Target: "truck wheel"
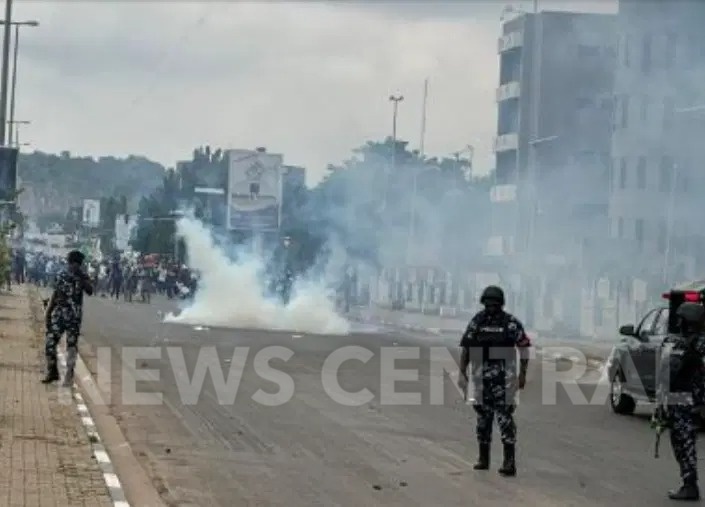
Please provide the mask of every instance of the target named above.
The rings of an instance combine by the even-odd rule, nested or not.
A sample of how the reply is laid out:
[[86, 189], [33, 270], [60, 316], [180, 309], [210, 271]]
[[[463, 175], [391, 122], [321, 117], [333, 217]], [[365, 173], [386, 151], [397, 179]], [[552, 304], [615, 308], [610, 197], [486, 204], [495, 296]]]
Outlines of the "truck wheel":
[[610, 382], [610, 404], [613, 412], [622, 415], [630, 415], [634, 413], [636, 406], [634, 398], [624, 393], [624, 376], [620, 370], [617, 370], [614, 374]]

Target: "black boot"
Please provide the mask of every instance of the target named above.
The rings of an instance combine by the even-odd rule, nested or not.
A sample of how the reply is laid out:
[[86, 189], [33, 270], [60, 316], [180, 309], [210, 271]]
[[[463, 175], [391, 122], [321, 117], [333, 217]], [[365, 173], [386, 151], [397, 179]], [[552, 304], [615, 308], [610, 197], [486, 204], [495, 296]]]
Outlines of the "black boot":
[[59, 380], [60, 378], [59, 372], [57, 367], [49, 367], [47, 372], [44, 378], [40, 381], [44, 384], [48, 384]]
[[474, 470], [488, 470], [490, 465], [490, 444], [484, 443], [479, 443], [479, 457], [477, 463], [473, 466]]
[[515, 444], [504, 444], [504, 458], [502, 466], [498, 470], [499, 474], [506, 477], [512, 477], [516, 476], [515, 449]]
[[671, 500], [675, 500], [696, 501], [700, 499], [699, 489], [696, 483], [684, 483], [678, 490], [672, 490], [668, 492], [668, 496]]

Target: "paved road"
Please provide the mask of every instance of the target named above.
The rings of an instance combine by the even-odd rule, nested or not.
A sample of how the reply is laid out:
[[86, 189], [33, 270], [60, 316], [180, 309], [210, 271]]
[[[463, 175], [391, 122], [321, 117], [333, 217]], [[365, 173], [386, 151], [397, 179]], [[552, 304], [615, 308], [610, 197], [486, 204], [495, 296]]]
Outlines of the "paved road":
[[[432, 374], [428, 346], [422, 352], [422, 360], [397, 361], [397, 368], [418, 368], [420, 381], [397, 383], [396, 392], [422, 392], [421, 406], [380, 404], [380, 391], [390, 383], [390, 372], [380, 375], [381, 347], [417, 346], [420, 337], [369, 328], [347, 337], [302, 335], [257, 331], [210, 329], [161, 324], [158, 313], [169, 306], [161, 301], [150, 305], [118, 303], [91, 297], [86, 306], [84, 329], [87, 360], [94, 370], [93, 347], [113, 347], [113, 411], [156, 487], [171, 505], [285, 505], [289, 506], [430, 505], [470, 505], [505, 506], [515, 501], [541, 506], [578, 506], [671, 505], [664, 497], [665, 491], [678, 482], [676, 467], [665, 437], [661, 460], [653, 459], [653, 435], [647, 422], [648, 407], [639, 410], [641, 416], [617, 417], [603, 404], [576, 406], [560, 387], [556, 404], [543, 403], [550, 395], [556, 364], [535, 360], [518, 411], [519, 437], [518, 478], [502, 479], [495, 471], [501, 459], [499, 437], [495, 437], [492, 472], [475, 472], [471, 468], [476, 452], [473, 430], [474, 412], [460, 397], [450, 378], [444, 385], [444, 404], [430, 404], [430, 384], [438, 385], [438, 374]], [[195, 405], [183, 403], [177, 385], [191, 375], [201, 346], [215, 346], [226, 375], [236, 346], [251, 347], [234, 402], [220, 403], [212, 382], [207, 379]], [[121, 398], [121, 380], [135, 375], [134, 368], [121, 375], [118, 350], [123, 346], [175, 346], [183, 352], [186, 367], [172, 366], [164, 349], [160, 349], [162, 359], [137, 360], [137, 367], [159, 369], [159, 381], [140, 383], [139, 392], [163, 393], [164, 404], [139, 407]], [[342, 387], [351, 393], [367, 386], [376, 398], [358, 407], [340, 406], [325, 393], [321, 380], [321, 366], [330, 353], [345, 345], [363, 346], [374, 353], [367, 364], [352, 360], [342, 365], [338, 378]], [[251, 399], [258, 390], [276, 394], [278, 386], [254, 373], [253, 358], [258, 351], [273, 344], [290, 348], [295, 354], [287, 361], [272, 361], [272, 366], [292, 376], [296, 386], [292, 400], [282, 406], [264, 407]], [[598, 375], [589, 371], [580, 384], [581, 393], [592, 396]]]

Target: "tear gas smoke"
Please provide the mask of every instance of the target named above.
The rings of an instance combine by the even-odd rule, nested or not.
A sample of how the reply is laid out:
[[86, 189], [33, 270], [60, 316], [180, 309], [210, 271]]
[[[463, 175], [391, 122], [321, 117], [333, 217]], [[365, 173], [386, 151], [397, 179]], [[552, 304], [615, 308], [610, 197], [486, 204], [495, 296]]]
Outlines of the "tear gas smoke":
[[335, 312], [334, 303], [323, 283], [309, 280], [295, 283], [290, 301], [286, 305], [274, 299], [266, 297], [261, 274], [265, 266], [261, 260], [252, 256], [245, 256], [237, 261], [231, 261], [215, 243], [208, 229], [195, 219], [183, 218], [177, 222], [177, 234], [185, 240], [190, 267], [200, 273], [199, 287], [192, 303], [178, 315], [170, 314], [165, 317], [165, 322], [195, 325], [289, 331], [319, 334], [349, 334], [350, 322]]

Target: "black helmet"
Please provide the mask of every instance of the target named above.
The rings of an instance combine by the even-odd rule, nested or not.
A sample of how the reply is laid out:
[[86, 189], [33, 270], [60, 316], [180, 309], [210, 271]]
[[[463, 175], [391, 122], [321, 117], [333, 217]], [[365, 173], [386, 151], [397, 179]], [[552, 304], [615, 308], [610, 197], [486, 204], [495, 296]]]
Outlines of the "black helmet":
[[480, 300], [480, 304], [486, 304], [490, 302], [495, 302], [503, 306], [505, 303], [505, 299], [503, 290], [497, 286], [492, 285], [486, 287], [483, 291]]
[[679, 306], [675, 314], [684, 321], [688, 323], [695, 323], [693, 324], [701, 323], [705, 318], [705, 307], [700, 304], [692, 302], [685, 302]]

